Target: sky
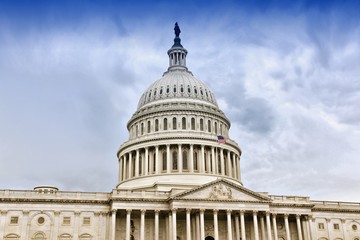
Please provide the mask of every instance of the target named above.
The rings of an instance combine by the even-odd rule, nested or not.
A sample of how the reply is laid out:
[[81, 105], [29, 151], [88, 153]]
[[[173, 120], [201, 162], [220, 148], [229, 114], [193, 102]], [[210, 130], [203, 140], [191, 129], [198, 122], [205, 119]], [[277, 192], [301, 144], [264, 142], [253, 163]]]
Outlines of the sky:
[[128, 137], [126, 124], [136, 109], [141, 95], [151, 83], [160, 78], [168, 66], [167, 51], [173, 44], [175, 22], [180, 23], [182, 44], [188, 50], [187, 65], [196, 77], [206, 83], [214, 93], [219, 105], [231, 122], [230, 138], [238, 142], [242, 150], [241, 164], [242, 182], [249, 189], [274, 195], [309, 196], [312, 200], [360, 201], [360, 17], [358, 13], [360, 1], [262, 1], [258, 0], [218, 1], [50, 1], [0, 0], [0, 189], [30, 190], [39, 185], [53, 185], [65, 191], [96, 191], [109, 192], [116, 187], [118, 168], [116, 154], [119, 147]]

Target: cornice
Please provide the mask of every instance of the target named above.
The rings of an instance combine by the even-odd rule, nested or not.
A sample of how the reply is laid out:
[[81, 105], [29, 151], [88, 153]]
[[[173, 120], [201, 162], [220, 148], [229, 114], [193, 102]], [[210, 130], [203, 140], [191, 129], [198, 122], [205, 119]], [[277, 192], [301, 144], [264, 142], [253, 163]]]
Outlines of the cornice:
[[314, 207], [313, 209], [312, 207], [312, 212], [329, 212], [346, 213], [360, 213], [360, 208], [358, 209], [347, 209], [331, 208], [322, 208]]
[[9, 203], [53, 203], [58, 204], [56, 203], [67, 204], [94, 204], [109, 205], [110, 201], [108, 200], [87, 200], [67, 199], [47, 199], [29, 198], [0, 198], [0, 202]]
[[270, 205], [270, 207], [294, 207], [307, 208], [311, 209], [315, 206], [314, 204], [300, 203], [276, 203], [272, 202]]

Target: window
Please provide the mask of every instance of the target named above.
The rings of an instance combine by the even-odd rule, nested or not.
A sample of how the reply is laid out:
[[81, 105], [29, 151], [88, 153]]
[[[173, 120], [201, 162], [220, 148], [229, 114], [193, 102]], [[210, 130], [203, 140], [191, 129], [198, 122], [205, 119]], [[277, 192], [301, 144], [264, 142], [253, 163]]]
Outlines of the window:
[[138, 132], [139, 128], [137, 124], [136, 126], [136, 136], [138, 136], [138, 134], [139, 130]]
[[177, 151], [173, 151], [172, 156], [173, 163], [172, 165], [172, 169], [174, 170], [178, 170], [178, 155]]
[[197, 96], [197, 89], [198, 88], [194, 87], [194, 92]]
[[166, 93], [168, 94], [170, 90], [169, 91], [169, 86], [167, 86]]
[[147, 123], [147, 133], [150, 133], [151, 128], [151, 124], [149, 120]]
[[11, 224], [15, 225], [18, 224], [19, 217], [15, 216], [14, 216], [10, 218], [10, 224]]
[[191, 130], [195, 130], [195, 118], [191, 118]]
[[181, 86], [181, 93], [185, 92], [184, 91], [184, 88], [182, 84]]
[[42, 225], [42, 223], [43, 225], [45, 221], [44, 217], [39, 217], [37, 220], [38, 224]]
[[212, 121], [208, 120], [208, 132], [211, 132], [211, 122]]
[[357, 225], [353, 224], [352, 227], [352, 228], [355, 232], [357, 229]]
[[92, 235], [85, 233], [79, 236], [79, 238], [81, 240], [92, 240], [92, 238], [93, 240]]
[[214, 125], [215, 130], [215, 134], [219, 133], [218, 132], [217, 126], [217, 122], [215, 122]]
[[324, 230], [325, 228], [324, 223], [318, 223], [318, 229], [320, 230]]
[[200, 119], [200, 131], [204, 131], [204, 120], [202, 119]]
[[167, 168], [167, 153], [165, 150], [162, 154], [162, 169], [164, 172]]
[[185, 130], [186, 128], [186, 119], [184, 116], [182, 119], [182, 129]]
[[155, 121], [155, 132], [159, 131], [159, 121], [157, 118]]
[[191, 89], [189, 85], [188, 86], [188, 93], [191, 93]]
[[173, 130], [176, 130], [177, 128], [177, 120], [175, 116], [173, 119]]
[[141, 123], [141, 135], [145, 134], [144, 133], [144, 125], [145, 124]]
[[20, 236], [16, 234], [12, 234], [14, 233], [10, 234], [9, 234], [4, 237], [5, 240], [16, 240], [20, 239]]
[[71, 217], [63, 217], [63, 223], [61, 224], [66, 225], [70, 225], [71, 223]]
[[173, 89], [174, 93], [176, 93], [177, 89], [176, 90], [176, 86], [175, 84]]
[[193, 156], [193, 168], [196, 172], [198, 169], [198, 153], [194, 151]]
[[83, 225], [90, 225], [91, 221], [90, 217], [83, 217]]
[[334, 229], [335, 230], [339, 230], [340, 228], [339, 229], [339, 224], [334, 223], [336, 224], [333, 225]]
[[32, 238], [34, 240], [45, 240], [46, 238], [44, 233], [40, 232], [36, 233], [35, 234]]
[[164, 126], [163, 127], [164, 130], [167, 130], [167, 118], [164, 118], [163, 123]]
[[182, 154], [182, 157], [183, 169], [186, 170], [188, 169], [188, 153], [185, 149]]
[[220, 161], [221, 157], [220, 159], [220, 153], [217, 154], [218, 169], [218, 173], [221, 174], [222, 173], [221, 164], [221, 159]]
[[59, 236], [59, 240], [71, 240], [72, 238], [73, 237], [69, 234], [66, 233], [62, 234]]

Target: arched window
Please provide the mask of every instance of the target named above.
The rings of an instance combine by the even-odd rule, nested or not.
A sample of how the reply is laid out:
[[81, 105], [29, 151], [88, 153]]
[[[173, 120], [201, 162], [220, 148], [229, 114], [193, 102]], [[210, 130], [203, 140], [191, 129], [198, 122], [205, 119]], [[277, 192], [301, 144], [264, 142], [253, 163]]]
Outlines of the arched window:
[[46, 238], [44, 233], [40, 232], [37, 233], [36, 232], [32, 238], [32, 240], [45, 240]]
[[184, 116], [182, 119], [182, 129], [185, 130], [186, 128], [186, 119]]
[[157, 119], [155, 119], [155, 132], [159, 131], [159, 120]]
[[139, 134], [139, 127], [137, 123], [136, 125], [136, 136], [140, 135]]
[[177, 89], [175, 84], [173, 89], [174, 93], [176, 93]]
[[151, 124], [149, 120], [147, 123], [147, 133], [150, 133], [151, 128]]
[[220, 122], [220, 135], [223, 135], [223, 126]]
[[191, 118], [191, 130], [195, 130], [195, 118]]
[[215, 134], [218, 134], [217, 122], [215, 122], [214, 125], [215, 130]]
[[172, 153], [172, 169], [174, 170], [178, 170], [178, 153], [175, 149]]
[[144, 133], [144, 125], [145, 124], [141, 123], [141, 135], [145, 134]]
[[164, 118], [163, 123], [164, 126], [163, 127], [164, 130], [167, 130], [167, 126], [168, 126], [167, 122], [167, 118]]
[[188, 170], [188, 153], [185, 149], [182, 153], [182, 158], [183, 170]]
[[181, 93], [185, 92], [184, 91], [184, 88], [182, 84], [181, 86]]
[[16, 234], [12, 234], [14, 233], [10, 234], [9, 234], [4, 237], [5, 240], [16, 240], [20, 239], [20, 236]]
[[212, 133], [211, 132], [211, 122], [212, 121], [208, 120], [208, 132]]
[[167, 152], [165, 151], [163, 152], [162, 153], [162, 170], [165, 171], [167, 170]]
[[79, 237], [80, 240], [92, 240], [92, 238], [93, 240], [92, 235], [85, 233], [83, 235], [82, 233]]
[[193, 157], [193, 168], [196, 172], [198, 169], [198, 153], [195, 151], [194, 150]]
[[62, 234], [57, 238], [60, 240], [71, 240], [72, 238], [73, 237], [69, 234], [66, 233]]
[[200, 131], [204, 131], [204, 120], [202, 119], [200, 119]]
[[176, 130], [177, 128], [177, 120], [175, 116], [173, 119], [173, 130]]

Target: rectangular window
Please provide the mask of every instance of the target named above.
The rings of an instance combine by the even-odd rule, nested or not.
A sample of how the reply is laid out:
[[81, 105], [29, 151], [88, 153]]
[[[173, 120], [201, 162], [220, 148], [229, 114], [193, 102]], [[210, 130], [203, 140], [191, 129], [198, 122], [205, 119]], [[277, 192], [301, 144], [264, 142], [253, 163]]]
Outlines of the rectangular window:
[[18, 222], [19, 218], [17, 217], [11, 217], [10, 222], [10, 224], [14, 225], [18, 224]]
[[63, 217], [63, 225], [70, 225], [71, 223], [71, 217]]
[[340, 228], [339, 229], [339, 224], [334, 223], [336, 224], [332, 225], [334, 226], [334, 230], [339, 230]]
[[90, 217], [84, 217], [83, 220], [83, 225], [90, 225], [91, 222]]
[[324, 230], [325, 228], [324, 223], [320, 223], [319, 222], [318, 227], [320, 230]]

